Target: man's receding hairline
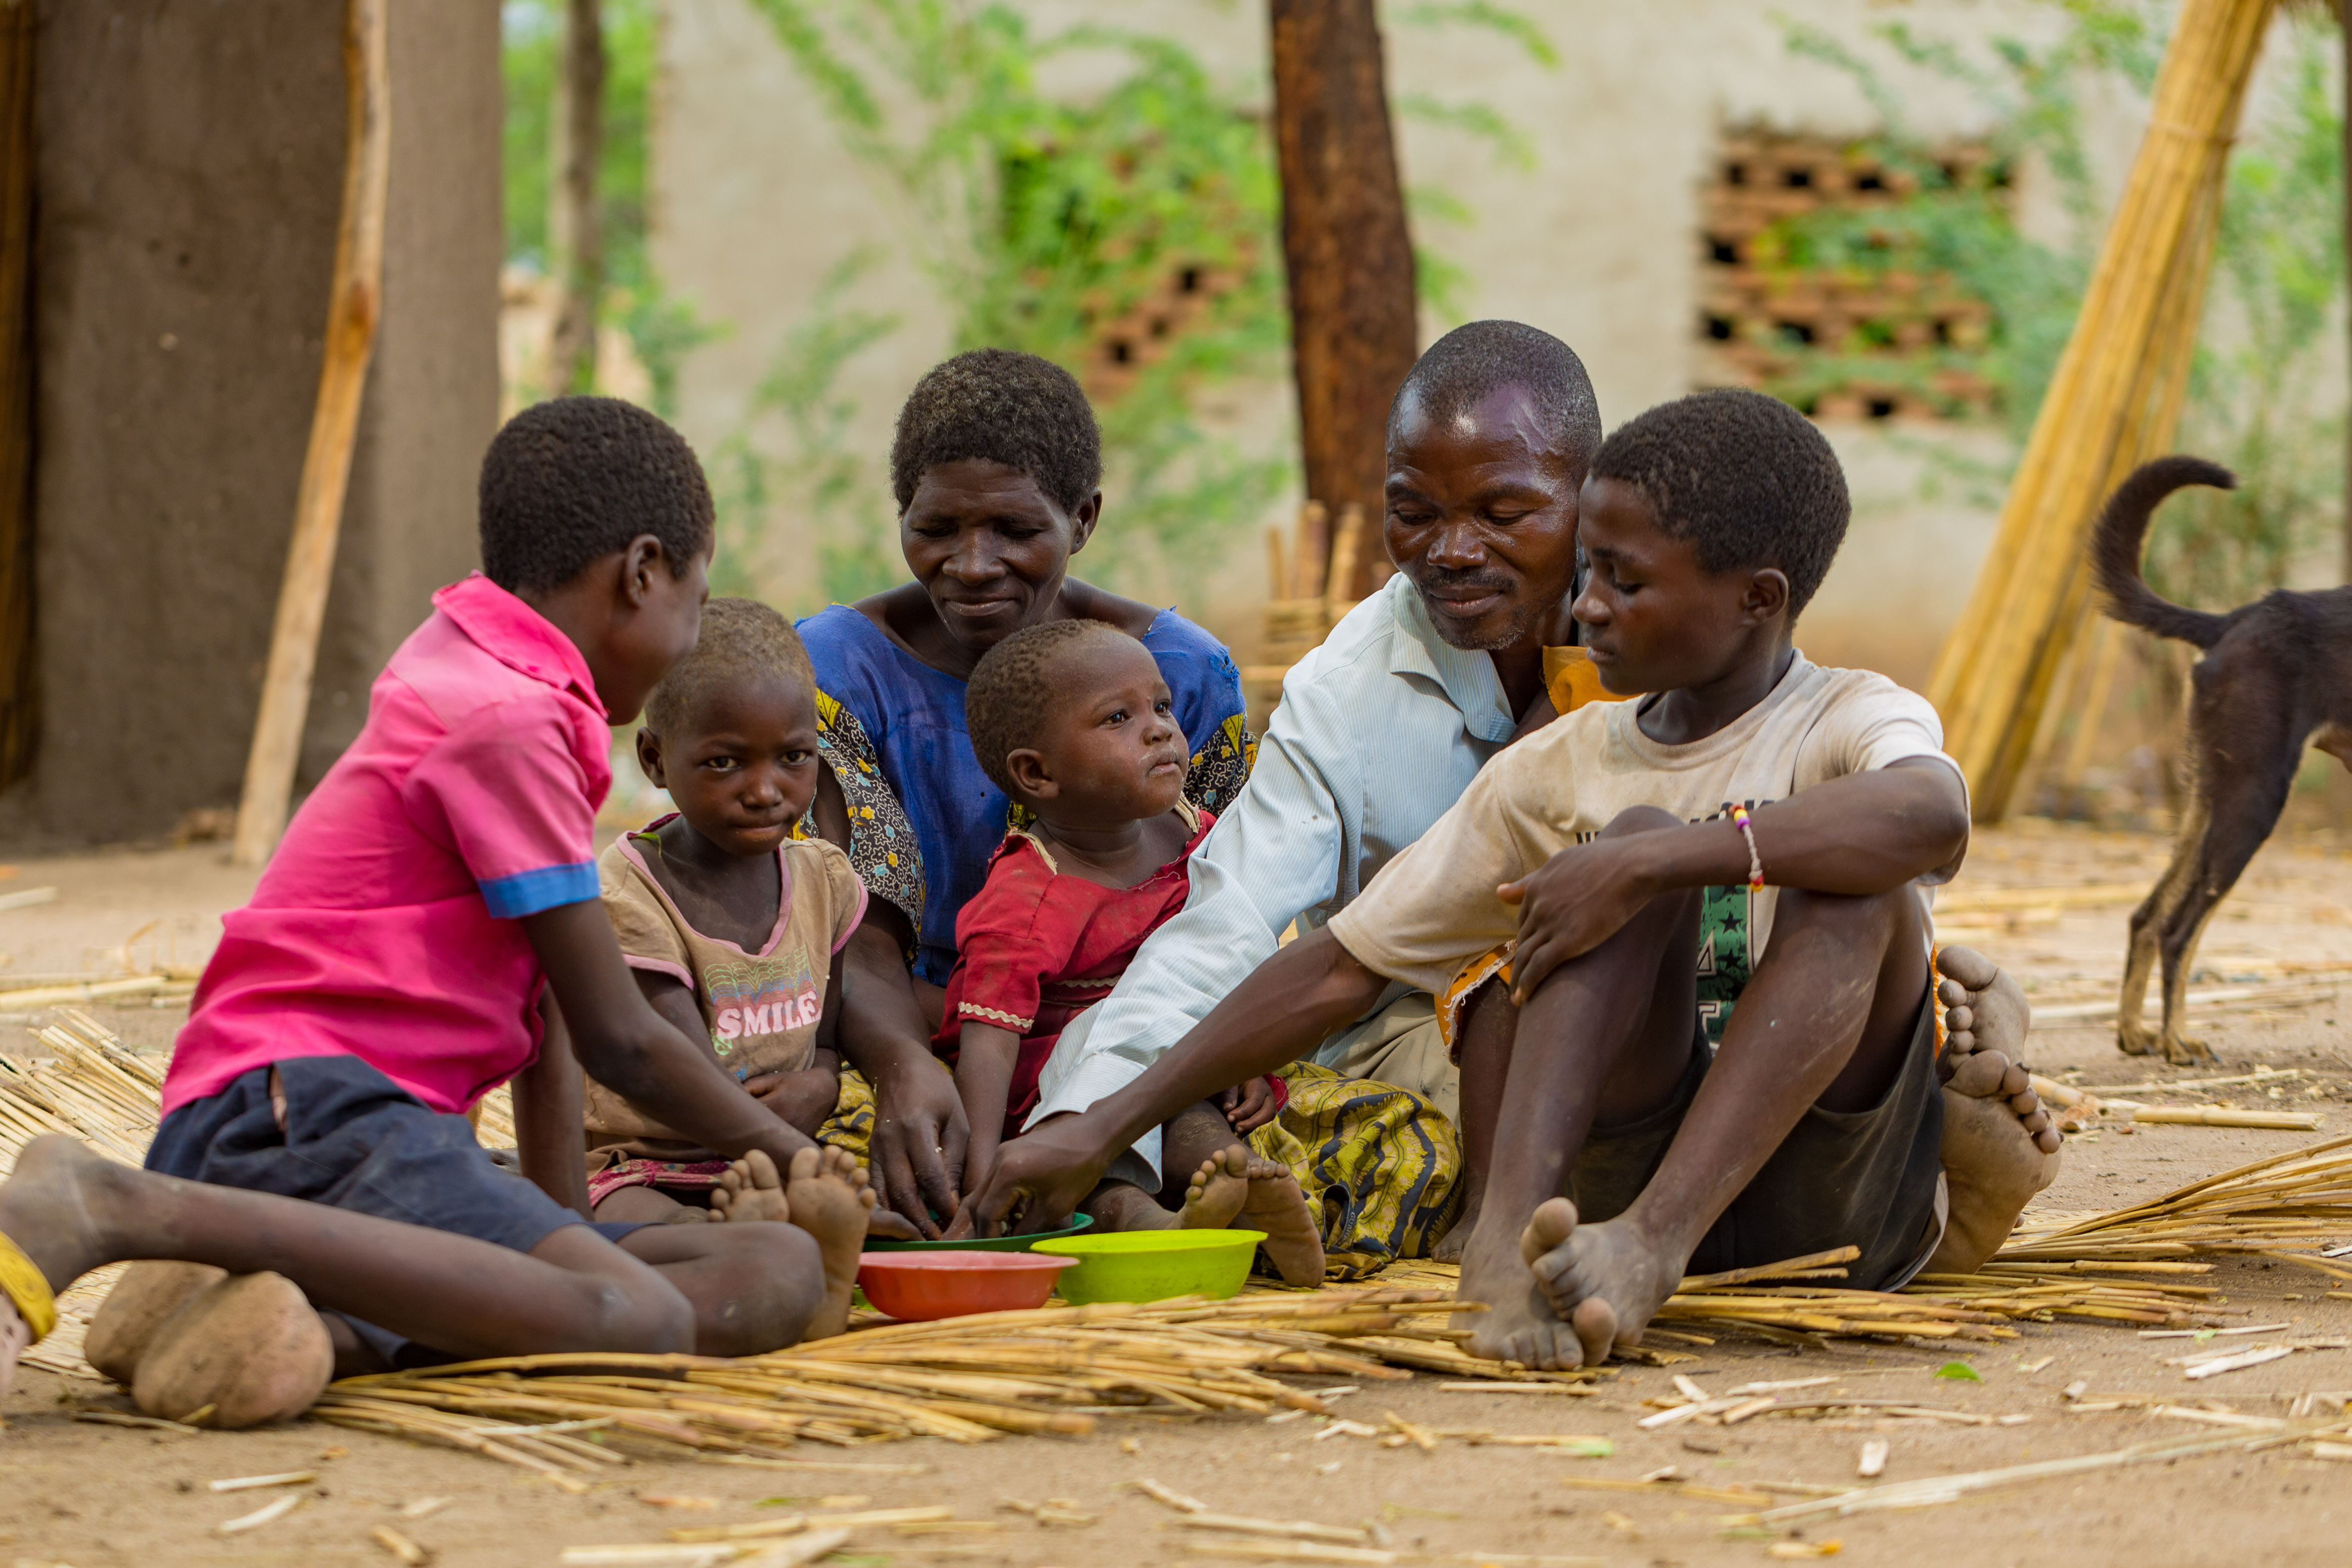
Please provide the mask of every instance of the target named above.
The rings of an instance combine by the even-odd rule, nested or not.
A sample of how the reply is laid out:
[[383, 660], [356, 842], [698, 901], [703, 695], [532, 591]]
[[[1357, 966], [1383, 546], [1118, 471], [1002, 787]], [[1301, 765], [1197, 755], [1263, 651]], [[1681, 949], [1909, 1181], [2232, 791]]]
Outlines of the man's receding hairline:
[[[1528, 421], [1553, 439], [1528, 443], [1525, 436], [1513, 432], [1540, 460], [1568, 466], [1573, 462], [1557, 439], [1570, 435], [1567, 420], [1554, 420], [1545, 413], [1540, 394], [1523, 378], [1513, 377], [1481, 394], [1475, 403], [1454, 412], [1450, 423], [1457, 427], [1469, 422], [1473, 413], [1504, 394], [1517, 393]], [[1409, 379], [1400, 392], [1396, 417], [1390, 422], [1394, 435], [1386, 445], [1391, 468], [1399, 451], [1412, 439], [1402, 428], [1414, 421], [1438, 427], [1449, 423], [1427, 413], [1420, 387]], [[1584, 466], [1588, 473], [1591, 454], [1587, 453]], [[1470, 436], [1481, 426], [1460, 431]]]

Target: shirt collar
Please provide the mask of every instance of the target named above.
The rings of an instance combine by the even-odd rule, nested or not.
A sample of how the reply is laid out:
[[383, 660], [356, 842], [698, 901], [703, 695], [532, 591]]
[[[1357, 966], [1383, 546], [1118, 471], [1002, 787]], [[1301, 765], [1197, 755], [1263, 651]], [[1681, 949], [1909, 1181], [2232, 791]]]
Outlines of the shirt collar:
[[1421, 676], [1437, 685], [1462, 715], [1465, 730], [1477, 739], [1498, 743], [1508, 740], [1516, 727], [1491, 658], [1483, 651], [1455, 649], [1444, 642], [1435, 630], [1417, 589], [1403, 573], [1391, 577], [1386, 586], [1399, 635], [1391, 639], [1391, 672]]
[[607, 716], [584, 658], [571, 639], [522, 599], [477, 572], [434, 593], [434, 606], [488, 654], [516, 670], [581, 699], [602, 718]]

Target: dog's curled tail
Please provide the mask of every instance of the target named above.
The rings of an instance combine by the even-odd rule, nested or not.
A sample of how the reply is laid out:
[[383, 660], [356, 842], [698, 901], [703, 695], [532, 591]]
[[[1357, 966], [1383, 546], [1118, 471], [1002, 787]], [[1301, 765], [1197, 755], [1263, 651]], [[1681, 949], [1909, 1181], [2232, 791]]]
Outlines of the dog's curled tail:
[[2110, 616], [2162, 636], [2210, 649], [2221, 637], [2227, 625], [2226, 617], [2193, 610], [2162, 598], [2147, 584], [2139, 570], [2142, 549], [2154, 510], [2172, 491], [2194, 484], [2226, 489], [2236, 488], [2236, 475], [2217, 464], [2192, 457], [2172, 456], [2144, 464], [2126, 479], [2108, 501], [2096, 524], [2092, 544], [2095, 571]]

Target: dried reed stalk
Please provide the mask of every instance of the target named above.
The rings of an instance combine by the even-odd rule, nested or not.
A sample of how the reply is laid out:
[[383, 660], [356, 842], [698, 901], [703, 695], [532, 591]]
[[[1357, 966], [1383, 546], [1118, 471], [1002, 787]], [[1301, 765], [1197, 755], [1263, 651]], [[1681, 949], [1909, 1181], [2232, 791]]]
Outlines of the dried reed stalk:
[[1995, 1258], [1995, 1268], [2045, 1261], [2147, 1262], [2209, 1256], [2252, 1254], [2273, 1258], [2350, 1280], [2352, 1268], [2318, 1256], [2318, 1249], [2352, 1241], [2352, 1136], [2323, 1142], [2210, 1176], [2139, 1204], [2053, 1227], [2021, 1229]]

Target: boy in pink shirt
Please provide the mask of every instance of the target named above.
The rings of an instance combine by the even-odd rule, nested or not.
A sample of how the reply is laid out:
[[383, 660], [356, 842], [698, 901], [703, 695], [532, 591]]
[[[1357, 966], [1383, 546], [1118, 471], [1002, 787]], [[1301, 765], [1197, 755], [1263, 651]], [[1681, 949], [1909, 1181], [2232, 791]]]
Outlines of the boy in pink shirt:
[[[649, 689], [694, 646], [712, 544], [712, 500], [691, 449], [656, 416], [610, 399], [566, 398], [530, 408], [502, 429], [484, 460], [479, 505], [484, 573], [446, 588], [374, 684], [367, 726], [299, 811], [248, 907], [231, 914], [175, 1047], [147, 1173], [125, 1170], [62, 1138], [36, 1141], [0, 1194], [0, 1391], [24, 1343], [46, 1329], [49, 1291], [112, 1259], [171, 1259], [131, 1271], [92, 1324], [89, 1352], [160, 1415], [244, 1426], [304, 1408], [329, 1374], [454, 1358], [605, 1349], [750, 1354], [789, 1345], [845, 1305], [874, 1199], [848, 1157], [815, 1145], [754, 1100], [643, 1000], [600, 906], [592, 830], [609, 784], [609, 724], [633, 721]], [[691, 1227], [589, 1226], [580, 1144], [580, 1065], [707, 1146], [738, 1160], [720, 1208], [735, 1224]], [[512, 1079], [526, 1181], [499, 1169], [476, 1143], [463, 1112]]]

